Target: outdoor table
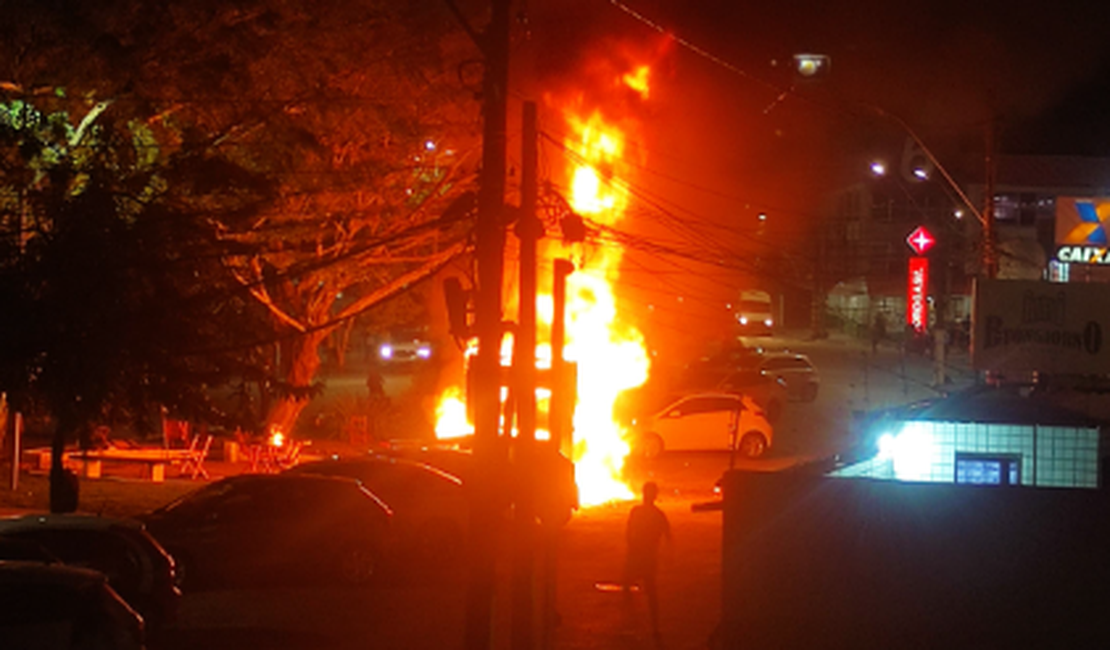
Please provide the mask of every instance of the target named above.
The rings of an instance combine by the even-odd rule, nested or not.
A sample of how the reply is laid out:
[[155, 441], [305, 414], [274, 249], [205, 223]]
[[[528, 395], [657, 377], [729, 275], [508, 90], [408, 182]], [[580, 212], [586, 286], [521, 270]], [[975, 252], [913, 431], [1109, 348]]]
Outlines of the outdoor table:
[[184, 462], [194, 457], [194, 452], [190, 450], [163, 449], [159, 448], [136, 449], [107, 448], [98, 450], [90, 450], [66, 453], [65, 458], [70, 460], [79, 461], [82, 465], [83, 473], [86, 478], [100, 478], [102, 474], [102, 466], [104, 462], [135, 463], [144, 465], [146, 478], [154, 482], [163, 482], [165, 478], [165, 465]]

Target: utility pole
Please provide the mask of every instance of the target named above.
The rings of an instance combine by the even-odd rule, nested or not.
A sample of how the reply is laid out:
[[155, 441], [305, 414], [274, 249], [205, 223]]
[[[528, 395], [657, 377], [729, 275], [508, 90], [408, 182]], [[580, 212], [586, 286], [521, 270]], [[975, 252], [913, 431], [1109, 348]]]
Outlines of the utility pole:
[[985, 180], [984, 185], [985, 201], [982, 224], [983, 228], [982, 254], [983, 258], [983, 275], [988, 278], [996, 278], [998, 270], [998, 262], [995, 241], [994, 223], [995, 215], [995, 173], [994, 150], [994, 134], [995, 127], [993, 116], [986, 125]]
[[474, 459], [475, 470], [471, 478], [470, 529], [470, 571], [467, 595], [465, 641], [466, 650], [486, 650], [491, 647], [493, 602], [495, 590], [496, 540], [495, 532], [498, 516], [499, 485], [504, 477], [506, 464], [504, 448], [499, 438], [500, 386], [500, 353], [504, 233], [504, 197], [505, 193], [509, 56], [510, 0], [491, 0], [491, 20], [482, 39], [485, 62], [483, 85], [483, 151], [478, 200], [475, 252], [477, 267], [477, 290], [474, 327], [478, 338], [478, 351], [474, 361], [473, 385], [467, 400], [472, 400], [475, 426]]
[[537, 241], [542, 235], [542, 225], [536, 214], [538, 187], [538, 144], [537, 105], [529, 100], [523, 104], [521, 203], [516, 229], [520, 247], [519, 294], [519, 313], [513, 358], [518, 427], [513, 460], [515, 483], [512, 633], [512, 649], [529, 650], [533, 647], [534, 605], [534, 586], [536, 491], [535, 476], [536, 388], [537, 380], [535, 351], [536, 343]]

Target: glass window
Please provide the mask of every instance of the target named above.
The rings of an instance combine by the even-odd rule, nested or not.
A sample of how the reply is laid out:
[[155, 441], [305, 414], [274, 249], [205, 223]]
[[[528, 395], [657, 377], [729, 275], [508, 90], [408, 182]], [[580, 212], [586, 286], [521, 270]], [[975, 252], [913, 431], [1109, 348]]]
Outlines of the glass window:
[[1020, 485], [1020, 456], [1010, 455], [989, 455], [961, 453], [957, 452], [956, 457], [956, 471], [955, 482], [961, 484], [986, 485]]

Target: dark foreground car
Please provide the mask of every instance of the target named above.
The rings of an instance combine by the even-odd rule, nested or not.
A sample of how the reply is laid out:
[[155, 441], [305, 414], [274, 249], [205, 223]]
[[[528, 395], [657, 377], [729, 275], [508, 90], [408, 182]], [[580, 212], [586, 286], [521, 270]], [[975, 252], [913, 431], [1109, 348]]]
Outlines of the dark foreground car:
[[365, 457], [323, 460], [302, 464], [288, 470], [285, 474], [337, 476], [355, 479], [385, 502], [392, 512], [396, 550], [402, 556], [424, 566], [441, 567], [458, 559], [463, 553], [469, 516], [469, 507], [461, 478], [426, 464], [406, 459], [376, 455]]
[[[544, 524], [556, 527], [565, 525], [579, 506], [574, 464], [547, 441], [539, 441], [535, 447], [534, 466], [527, 470], [512, 466], [504, 484], [498, 488], [505, 496], [506, 508], [511, 501], [510, 495], [515, 486], [526, 482], [532, 485], [537, 496], [537, 516]], [[380, 453], [388, 456], [407, 459], [438, 468], [460, 478], [465, 486], [476, 470], [473, 455], [467, 446], [460, 444], [427, 445], [426, 444], [396, 446]]]
[[110, 587], [106, 576], [97, 571], [53, 563], [14, 561], [0, 561], [0, 646], [17, 650], [141, 650], [145, 647], [143, 619]]
[[92, 569], [105, 574], [114, 590], [142, 615], [149, 635], [155, 636], [175, 621], [181, 596], [176, 580], [176, 569], [174, 561], [160, 544], [148, 533], [140, 522], [134, 520], [78, 514], [30, 515], [0, 519], [0, 560], [33, 559], [25, 553], [33, 547], [38, 547], [67, 565]]
[[278, 475], [240, 475], [214, 482], [142, 517], [152, 533], [178, 560], [186, 588], [213, 584], [314, 582], [359, 585], [370, 582], [379, 571], [381, 560], [390, 544], [392, 514], [384, 503], [355, 480], [327, 476], [282, 474]]

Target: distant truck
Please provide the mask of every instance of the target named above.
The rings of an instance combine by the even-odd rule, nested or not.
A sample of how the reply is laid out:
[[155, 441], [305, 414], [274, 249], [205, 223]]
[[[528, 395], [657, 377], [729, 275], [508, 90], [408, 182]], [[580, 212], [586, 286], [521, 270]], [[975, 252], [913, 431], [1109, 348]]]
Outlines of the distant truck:
[[759, 290], [745, 290], [740, 292], [740, 298], [736, 313], [736, 318], [741, 334], [754, 335], [773, 335], [775, 323], [774, 314], [774, 304], [771, 296], [768, 292]]

